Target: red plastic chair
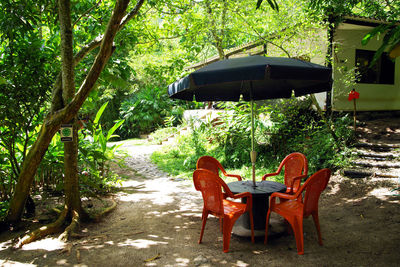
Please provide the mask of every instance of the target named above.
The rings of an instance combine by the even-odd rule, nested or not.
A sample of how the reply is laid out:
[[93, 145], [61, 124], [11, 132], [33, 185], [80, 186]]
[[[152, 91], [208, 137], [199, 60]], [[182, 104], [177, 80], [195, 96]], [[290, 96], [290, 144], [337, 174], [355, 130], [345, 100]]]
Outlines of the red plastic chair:
[[275, 173], [265, 174], [262, 178], [264, 181], [267, 177], [279, 175], [284, 166], [284, 182], [287, 187], [286, 193], [293, 194], [297, 192], [301, 184], [301, 180], [307, 177], [308, 171], [308, 163], [307, 159], [304, 154], [298, 152], [294, 152], [285, 157], [280, 164], [277, 171]]
[[[223, 245], [223, 251], [228, 253], [232, 229], [235, 222], [244, 212], [249, 212], [251, 228], [251, 239], [254, 244], [254, 229], [252, 209], [252, 195], [248, 192], [237, 194], [234, 195], [224, 181], [217, 175], [215, 173], [205, 169], [196, 169], [193, 174], [193, 179], [196, 190], [201, 191], [204, 202], [202, 216], [202, 226], [200, 236], [198, 243], [201, 244], [208, 215], [211, 214], [221, 219], [222, 219]], [[247, 203], [234, 202], [223, 198], [223, 189], [226, 195], [231, 198], [236, 199], [247, 197]]]
[[218, 160], [210, 156], [203, 156], [199, 158], [197, 162], [196, 169], [206, 169], [211, 171], [215, 173], [219, 176], [219, 171], [221, 171], [224, 176], [229, 177], [234, 177], [238, 179], [238, 181], [241, 181], [242, 179], [240, 175], [234, 174], [228, 174]]
[[[270, 214], [271, 212], [275, 212], [284, 217], [290, 224], [295, 235], [296, 243], [299, 256], [300, 255], [304, 254], [303, 222], [303, 218], [312, 215], [317, 231], [319, 244], [322, 245], [322, 239], [318, 215], [318, 201], [321, 193], [326, 187], [330, 178], [331, 172], [329, 169], [322, 169], [311, 176], [297, 192], [295, 195], [275, 192], [271, 195], [269, 208], [266, 219], [265, 244], [267, 243], [268, 235], [268, 230]], [[277, 197], [281, 199], [286, 199], [287, 201], [276, 203], [276, 199]], [[301, 196], [304, 190], [305, 191], [304, 200]]]

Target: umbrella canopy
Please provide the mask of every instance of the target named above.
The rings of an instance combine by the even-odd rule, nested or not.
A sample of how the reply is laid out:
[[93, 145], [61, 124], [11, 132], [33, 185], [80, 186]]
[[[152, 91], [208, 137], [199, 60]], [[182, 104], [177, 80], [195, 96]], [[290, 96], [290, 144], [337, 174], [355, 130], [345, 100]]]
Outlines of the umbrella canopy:
[[332, 84], [332, 69], [326, 67], [292, 58], [286, 58], [255, 56], [249, 56], [249, 57], [235, 58], [217, 61], [197, 70], [168, 86], [168, 93], [171, 98], [181, 99], [191, 101], [239, 101], [242, 95], [244, 101], [251, 101], [251, 132], [252, 150], [250, 154], [253, 172], [253, 186], [256, 187], [255, 178], [255, 169], [256, 153], [254, 150], [254, 118], [253, 101], [258, 100], [282, 98], [290, 98], [294, 90], [295, 96], [300, 96], [308, 94], [322, 92], [331, 90]]
[[299, 96], [331, 90], [332, 78], [332, 72], [331, 68], [326, 67], [292, 58], [286, 58], [255, 56], [249, 56], [250, 57], [235, 58], [218, 61], [197, 70], [168, 86], [168, 93], [171, 98], [181, 99], [190, 101], [194, 100], [199, 101], [239, 101], [242, 94], [244, 101], [283, 98], [290, 98], [294, 90], [295, 96]]

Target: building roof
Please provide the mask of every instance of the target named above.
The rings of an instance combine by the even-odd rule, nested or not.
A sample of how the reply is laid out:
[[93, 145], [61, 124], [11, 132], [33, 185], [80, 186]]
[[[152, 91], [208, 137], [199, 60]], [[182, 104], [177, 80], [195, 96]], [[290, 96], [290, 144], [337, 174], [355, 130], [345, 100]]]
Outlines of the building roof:
[[[251, 49], [262, 45], [266, 43], [268, 41], [264, 40], [256, 40], [258, 41], [251, 42], [229, 49], [224, 55], [228, 58], [241, 52], [247, 51]], [[217, 56], [211, 57], [187, 67], [184, 69], [196, 69], [220, 60], [220, 59], [218, 55]], [[259, 55], [264, 53], [263, 50], [262, 52], [253, 53], [250, 55]]]
[[[353, 24], [357, 25], [374, 27], [378, 26], [382, 24], [390, 24], [391, 22], [384, 20], [372, 17], [367, 17], [356, 15], [345, 15], [344, 17], [343, 15], [343, 20], [341, 23]], [[400, 23], [395, 23], [398, 25], [400, 25]]]

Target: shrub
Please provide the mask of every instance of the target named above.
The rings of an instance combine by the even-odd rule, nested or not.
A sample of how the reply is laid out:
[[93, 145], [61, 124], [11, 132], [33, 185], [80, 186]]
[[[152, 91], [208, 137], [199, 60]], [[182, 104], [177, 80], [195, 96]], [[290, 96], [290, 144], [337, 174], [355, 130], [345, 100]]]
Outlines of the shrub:
[[[184, 109], [177, 106], [173, 106], [172, 100], [168, 98], [165, 92], [165, 89], [156, 88], [152, 89], [148, 88], [134, 95], [129, 99], [121, 104], [120, 114], [125, 121], [126, 121], [119, 132], [122, 138], [138, 137], [140, 134], [149, 133], [163, 125], [166, 118], [173, 121], [172, 125], [178, 124], [182, 116]], [[171, 123], [169, 123], [170, 127]]]
[[[276, 170], [281, 160], [287, 155], [295, 151], [304, 153], [309, 160], [310, 173], [322, 168], [335, 168], [344, 166], [346, 162], [347, 149], [339, 153], [333, 138], [319, 114], [311, 108], [311, 101], [307, 98], [297, 99], [293, 98], [288, 100], [270, 101], [262, 107], [256, 107], [255, 124], [255, 149], [258, 155], [256, 164], [257, 170]], [[174, 148], [157, 155], [157, 157], [170, 158], [175, 157], [174, 165], [168, 167], [169, 171], [175, 166], [185, 172], [194, 171], [197, 159], [204, 155], [214, 156], [227, 168], [242, 169], [246, 166], [246, 171], [251, 164], [249, 154], [251, 150], [251, 115], [249, 103], [236, 103], [234, 104], [224, 104], [225, 112], [221, 112], [217, 120], [211, 120], [191, 122], [193, 130], [191, 135], [180, 139]], [[348, 117], [342, 115], [333, 119], [333, 127], [342, 144], [350, 144], [353, 136]], [[154, 156], [153, 159], [162, 162]], [[180, 173], [177, 169], [174, 173]]]
[[[113, 160], [117, 146], [108, 144], [111, 138], [118, 137], [113, 133], [122, 125], [123, 121], [117, 121], [108, 131], [104, 131], [100, 123], [100, 119], [109, 103], [105, 103], [98, 111], [93, 122], [88, 122], [83, 129], [79, 130], [79, 144], [78, 165], [80, 188], [82, 196], [93, 196], [97, 194], [102, 194], [108, 192], [112, 186], [119, 182], [118, 177], [110, 171], [110, 164]], [[62, 194], [64, 187], [63, 181], [64, 165], [64, 147], [57, 133], [53, 138], [35, 176], [36, 187], [40, 187], [53, 194]]]

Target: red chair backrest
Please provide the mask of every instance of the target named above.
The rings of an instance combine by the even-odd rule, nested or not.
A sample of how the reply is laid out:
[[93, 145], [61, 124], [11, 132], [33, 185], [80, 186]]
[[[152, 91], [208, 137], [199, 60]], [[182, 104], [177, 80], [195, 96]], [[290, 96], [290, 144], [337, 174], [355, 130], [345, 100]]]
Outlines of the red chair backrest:
[[224, 215], [223, 202], [223, 196], [222, 187], [225, 191], [227, 187], [230, 192], [228, 187], [222, 179], [217, 175], [215, 173], [205, 169], [196, 169], [193, 174], [193, 179], [196, 190], [201, 191], [204, 203], [204, 207], [215, 215]]
[[222, 166], [217, 159], [214, 158], [210, 156], [203, 156], [199, 158], [196, 165], [196, 169], [206, 169], [211, 171], [218, 175], [219, 175], [219, 170], [220, 170]]
[[302, 175], [307, 175], [308, 173], [308, 163], [307, 158], [303, 154], [298, 152], [294, 152], [285, 157], [283, 161], [281, 163], [278, 170], [279, 170], [283, 167], [285, 168], [284, 173], [285, 185], [290, 185], [291, 183], [293, 178]]
[[318, 210], [318, 203], [320, 195], [325, 188], [326, 188], [330, 178], [331, 173], [330, 169], [323, 169], [318, 171], [309, 178], [307, 180], [298, 192], [298, 194], [305, 190], [305, 194], [303, 202], [304, 204], [304, 208], [303, 212], [304, 216], [308, 216], [314, 211]]

